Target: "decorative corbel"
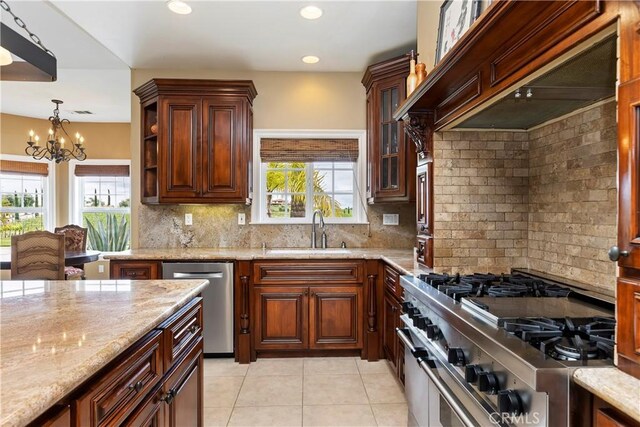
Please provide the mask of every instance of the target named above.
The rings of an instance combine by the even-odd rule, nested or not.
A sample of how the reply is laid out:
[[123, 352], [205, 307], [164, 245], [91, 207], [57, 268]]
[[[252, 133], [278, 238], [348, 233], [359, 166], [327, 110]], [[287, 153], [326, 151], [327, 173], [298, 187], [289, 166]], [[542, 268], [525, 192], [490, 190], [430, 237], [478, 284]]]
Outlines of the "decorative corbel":
[[409, 138], [413, 141], [416, 147], [416, 151], [422, 160], [433, 161], [433, 138], [434, 116], [433, 111], [420, 111], [418, 112], [407, 112], [402, 118], [404, 125], [405, 132]]

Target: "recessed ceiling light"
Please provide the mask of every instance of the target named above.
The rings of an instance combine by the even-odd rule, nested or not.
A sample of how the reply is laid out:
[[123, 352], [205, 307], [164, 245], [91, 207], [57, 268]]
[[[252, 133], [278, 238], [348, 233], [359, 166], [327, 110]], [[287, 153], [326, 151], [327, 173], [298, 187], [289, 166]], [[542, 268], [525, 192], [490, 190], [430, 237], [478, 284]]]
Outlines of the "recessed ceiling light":
[[300, 15], [305, 18], [311, 20], [312, 20], [316, 19], [322, 16], [323, 12], [319, 7], [313, 6], [305, 6], [307, 7], [303, 7], [300, 11]]
[[192, 12], [192, 8], [185, 2], [181, 0], [168, 0], [167, 2], [167, 6], [173, 13], [184, 15], [189, 14]]
[[310, 55], [308, 56], [304, 56], [302, 59], [303, 62], [309, 64], [313, 64], [318, 63], [320, 59], [316, 56]]

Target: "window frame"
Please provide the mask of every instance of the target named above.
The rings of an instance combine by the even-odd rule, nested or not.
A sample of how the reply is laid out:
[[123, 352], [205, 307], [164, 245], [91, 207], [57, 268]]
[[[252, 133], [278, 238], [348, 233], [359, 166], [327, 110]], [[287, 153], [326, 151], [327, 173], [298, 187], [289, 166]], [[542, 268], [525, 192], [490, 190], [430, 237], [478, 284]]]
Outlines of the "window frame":
[[[46, 178], [46, 188], [47, 192], [44, 196], [44, 201], [43, 205], [45, 216], [44, 230], [52, 231], [57, 223], [56, 220], [56, 170], [55, 163], [49, 162], [48, 165], [48, 174]], [[43, 163], [43, 161], [35, 159], [32, 156], [8, 154], [1, 154], [2, 159], [22, 162]], [[7, 212], [36, 212], [31, 208], [26, 208], [26, 210], [13, 210], [13, 208], [8, 208]]]
[[[336, 139], [351, 138], [358, 139], [358, 146], [359, 154], [354, 166], [354, 209], [352, 218], [328, 217], [324, 219], [327, 224], [368, 224], [366, 210], [366, 195], [364, 185], [366, 185], [366, 134], [364, 130], [272, 130], [256, 129], [253, 134], [253, 191], [251, 195], [253, 201], [251, 209], [251, 224], [311, 224], [313, 211], [307, 210], [305, 218], [269, 218], [266, 214], [266, 177], [267, 169], [266, 164], [262, 163], [260, 155], [261, 138], [295, 138], [299, 139], [310, 138]], [[311, 188], [312, 170], [312, 163], [307, 163], [307, 189]], [[307, 207], [313, 203], [313, 193], [310, 201], [307, 197]]]
[[[81, 185], [79, 185], [79, 177], [75, 177], [75, 166], [81, 164], [86, 165], [127, 165], [130, 169], [130, 206], [127, 208], [114, 208], [108, 209], [109, 212], [118, 213], [128, 213], [132, 219], [133, 213], [132, 205], [133, 195], [133, 183], [131, 169], [131, 160], [125, 159], [88, 159], [83, 161], [71, 160], [69, 163], [68, 177], [70, 190], [69, 205], [69, 217], [70, 223], [78, 225], [82, 227], [83, 225], [82, 212], [104, 212], [105, 208], [85, 208], [81, 193]], [[133, 239], [133, 231], [130, 237], [130, 246]]]

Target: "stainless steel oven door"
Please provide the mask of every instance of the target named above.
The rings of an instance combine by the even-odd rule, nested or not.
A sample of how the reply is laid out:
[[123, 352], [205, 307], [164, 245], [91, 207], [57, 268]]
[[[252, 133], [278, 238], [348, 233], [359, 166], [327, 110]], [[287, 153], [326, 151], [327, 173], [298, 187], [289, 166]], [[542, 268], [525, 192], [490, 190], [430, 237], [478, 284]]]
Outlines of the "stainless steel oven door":
[[[502, 422], [496, 422], [492, 416], [493, 411], [485, 402], [474, 399], [450, 374], [441, 361], [433, 351], [412, 338], [411, 333], [408, 329], [397, 329], [397, 334], [405, 346], [405, 386], [410, 413], [414, 416], [419, 426], [432, 427], [454, 427], [503, 426]], [[415, 369], [416, 364], [419, 369]]]

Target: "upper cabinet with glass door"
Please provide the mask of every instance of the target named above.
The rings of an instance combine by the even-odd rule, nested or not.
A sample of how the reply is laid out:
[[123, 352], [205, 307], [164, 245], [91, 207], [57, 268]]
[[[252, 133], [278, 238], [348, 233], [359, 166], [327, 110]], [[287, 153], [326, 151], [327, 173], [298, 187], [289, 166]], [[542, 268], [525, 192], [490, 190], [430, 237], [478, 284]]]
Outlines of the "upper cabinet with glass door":
[[362, 81], [367, 93], [367, 199], [369, 204], [391, 202], [410, 202], [415, 200], [415, 177], [416, 155], [404, 133], [403, 124], [393, 119], [393, 113], [406, 97], [406, 78], [409, 72], [409, 56], [398, 57], [368, 66]]

